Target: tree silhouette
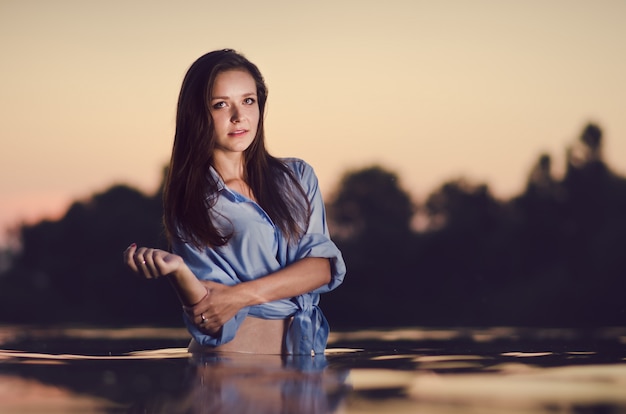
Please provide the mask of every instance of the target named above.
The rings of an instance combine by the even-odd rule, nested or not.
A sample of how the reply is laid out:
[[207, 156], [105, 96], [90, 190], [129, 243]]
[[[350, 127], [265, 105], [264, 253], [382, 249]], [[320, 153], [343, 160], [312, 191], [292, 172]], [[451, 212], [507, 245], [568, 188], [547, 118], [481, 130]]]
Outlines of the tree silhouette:
[[623, 292], [626, 287], [626, 261], [623, 252], [626, 245], [626, 180], [612, 172], [604, 161], [602, 154], [603, 135], [601, 130], [596, 124], [589, 124], [582, 132], [577, 143], [567, 152], [567, 170], [562, 184], [567, 198], [564, 213], [566, 232], [565, 244], [568, 252], [567, 271], [569, 278], [569, 289], [572, 300], [579, 304], [577, 316], [585, 323], [590, 324], [597, 323], [600, 314], [606, 322], [626, 324], [626, 304], [616, 291]]
[[58, 222], [44, 221], [34, 225], [26, 225], [21, 228], [21, 253], [14, 258], [12, 267], [0, 280], [0, 313], [3, 319], [20, 322], [44, 323], [52, 321], [116, 323], [173, 321], [173, 317], [180, 320], [180, 316], [172, 312], [176, 303], [166, 283], [146, 283], [130, 275], [121, 261], [122, 250], [132, 242], [163, 247], [164, 243], [161, 233], [161, 207], [160, 194], [150, 197], [126, 186], [118, 185], [85, 201], [75, 202]]
[[549, 171], [549, 156], [543, 155], [531, 172], [525, 192], [512, 200], [518, 219], [517, 234], [520, 244], [522, 278], [514, 285], [520, 293], [515, 297], [512, 291], [505, 296], [517, 298], [518, 307], [525, 303], [532, 303], [527, 319], [541, 321], [546, 324], [586, 326], [622, 324], [626, 321], [623, 302], [613, 291], [625, 288], [626, 263], [617, 250], [626, 243], [625, 234], [626, 182], [611, 172], [602, 159], [602, 131], [597, 125], [589, 124], [583, 130], [577, 142], [567, 150], [567, 164], [565, 176], [558, 182]]
[[415, 245], [415, 239], [410, 226], [415, 208], [407, 192], [402, 189], [395, 174], [379, 166], [372, 166], [363, 169], [346, 173], [341, 181], [338, 191], [328, 206], [332, 234], [343, 252], [349, 275], [341, 288], [323, 297], [324, 307], [330, 318], [344, 325], [357, 325], [361, 324], [380, 325], [388, 324], [389, 313], [396, 313], [398, 322], [412, 319], [405, 315], [413, 312], [413, 306], [404, 299], [412, 297], [417, 281], [413, 272], [409, 270]]
[[515, 239], [511, 237], [513, 229], [511, 213], [505, 204], [495, 199], [486, 184], [472, 184], [462, 178], [444, 184], [429, 196], [424, 207], [430, 224], [423, 243], [424, 255], [423, 272], [432, 287], [431, 297], [437, 298], [429, 307], [444, 321], [453, 321], [464, 324], [475, 324], [481, 320], [494, 319], [494, 308], [503, 316], [507, 311], [494, 306], [503, 287], [510, 283], [516, 277], [516, 267], [519, 260], [516, 249]]
[[354, 239], [364, 236], [379, 238], [392, 238], [403, 237], [410, 233], [410, 224], [415, 209], [408, 193], [399, 187], [397, 175], [378, 166], [373, 166], [357, 171], [349, 172], [345, 174], [339, 186], [339, 190], [329, 208], [335, 231], [338, 237], [350, 239]]

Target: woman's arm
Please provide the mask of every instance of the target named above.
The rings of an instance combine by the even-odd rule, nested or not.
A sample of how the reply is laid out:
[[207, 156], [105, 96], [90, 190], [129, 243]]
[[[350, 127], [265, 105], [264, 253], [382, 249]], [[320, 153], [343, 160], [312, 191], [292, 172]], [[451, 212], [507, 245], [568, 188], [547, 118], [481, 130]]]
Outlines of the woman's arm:
[[209, 281], [199, 281], [180, 256], [161, 250], [142, 247], [138, 248], [133, 242], [124, 253], [124, 262], [136, 273], [149, 279], [167, 276], [171, 282], [182, 304], [188, 307], [193, 307], [190, 316], [195, 324], [208, 333], [214, 334], [242, 308], [281, 299], [294, 297], [314, 290], [330, 282], [331, 278], [330, 264], [328, 259], [311, 257], [302, 259], [288, 266], [261, 278], [231, 286]]
[[310, 292], [330, 282], [331, 278], [330, 261], [326, 258], [308, 257], [300, 260], [290, 265], [264, 277], [230, 286], [208, 281], [199, 282], [209, 290], [209, 295], [193, 307], [193, 322], [199, 325], [203, 315], [206, 320], [201, 326], [206, 330], [215, 332], [238, 312], [242, 308], [300, 295]]
[[207, 294], [207, 289], [195, 276], [184, 262], [180, 256], [162, 250], [143, 247], [139, 248], [133, 242], [124, 252], [124, 262], [136, 273], [146, 278], [150, 279], [168, 276], [182, 304], [186, 306], [191, 306], [202, 300]]

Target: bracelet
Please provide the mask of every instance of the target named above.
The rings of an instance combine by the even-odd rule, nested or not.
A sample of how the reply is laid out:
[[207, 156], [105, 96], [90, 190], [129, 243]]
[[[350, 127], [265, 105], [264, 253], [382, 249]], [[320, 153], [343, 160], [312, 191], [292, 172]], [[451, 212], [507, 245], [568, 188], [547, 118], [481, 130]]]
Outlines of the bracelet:
[[193, 311], [193, 308], [203, 301], [208, 297], [209, 293], [209, 291], [207, 287], [205, 295], [198, 301], [195, 303], [191, 305], [182, 305], [183, 310], [188, 313]]

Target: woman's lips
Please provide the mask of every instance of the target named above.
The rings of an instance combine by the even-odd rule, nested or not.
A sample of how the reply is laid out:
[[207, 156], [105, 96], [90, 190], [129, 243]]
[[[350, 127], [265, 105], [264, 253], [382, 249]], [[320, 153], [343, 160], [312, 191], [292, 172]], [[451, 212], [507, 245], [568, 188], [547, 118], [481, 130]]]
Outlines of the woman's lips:
[[241, 129], [233, 131], [228, 134], [230, 136], [238, 136], [243, 135], [249, 131], [244, 129]]

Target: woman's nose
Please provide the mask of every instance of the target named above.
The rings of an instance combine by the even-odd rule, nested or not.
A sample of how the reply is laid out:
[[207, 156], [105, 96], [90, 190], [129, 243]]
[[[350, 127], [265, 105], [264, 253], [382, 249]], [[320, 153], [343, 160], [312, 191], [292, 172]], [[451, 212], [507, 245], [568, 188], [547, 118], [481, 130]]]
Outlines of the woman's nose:
[[242, 117], [241, 111], [238, 109], [240, 108], [234, 107], [231, 114], [231, 122], [236, 123], [240, 122]]

